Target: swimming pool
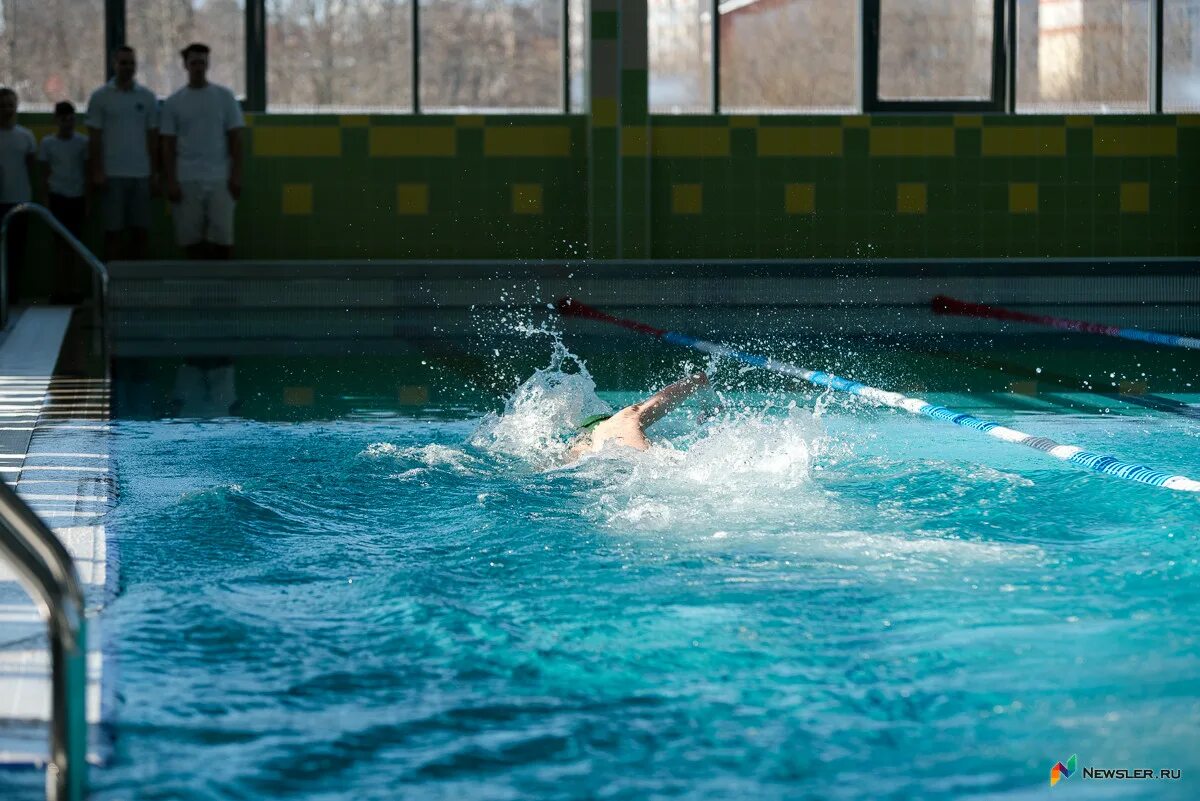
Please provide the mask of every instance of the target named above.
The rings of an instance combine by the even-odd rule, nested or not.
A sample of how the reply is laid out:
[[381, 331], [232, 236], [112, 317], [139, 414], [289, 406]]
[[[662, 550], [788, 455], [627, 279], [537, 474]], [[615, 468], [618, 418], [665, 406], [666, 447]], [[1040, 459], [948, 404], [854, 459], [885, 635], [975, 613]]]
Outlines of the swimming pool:
[[[1069, 781], [1054, 791], [1073, 797], [1192, 798], [1200, 715], [1198, 498], [1099, 476], [994, 440], [650, 342], [546, 333], [521, 316], [449, 351], [379, 360], [238, 360], [185, 364], [164, 360], [122, 366], [113, 452], [122, 497], [108, 521], [122, 556], [122, 592], [104, 613], [119, 674], [112, 763], [91, 773], [94, 799], [154, 798], [1023, 798], [1045, 793], [1051, 765], [1076, 753], [1084, 766], [1181, 769], [1180, 781]], [[982, 342], [957, 337], [808, 340], [724, 330], [720, 336], [1009, 423], [1023, 430], [1193, 475], [1200, 460], [1194, 356], [1123, 345], [1099, 353], [1078, 337], [1026, 335]], [[570, 421], [587, 409], [621, 405], [697, 366], [713, 370], [715, 394], [698, 399], [653, 430], [662, 447], [646, 454], [600, 456], [566, 468], [559, 457]], [[241, 416], [180, 420], [189, 387]], [[777, 313], [769, 330], [789, 330]]]

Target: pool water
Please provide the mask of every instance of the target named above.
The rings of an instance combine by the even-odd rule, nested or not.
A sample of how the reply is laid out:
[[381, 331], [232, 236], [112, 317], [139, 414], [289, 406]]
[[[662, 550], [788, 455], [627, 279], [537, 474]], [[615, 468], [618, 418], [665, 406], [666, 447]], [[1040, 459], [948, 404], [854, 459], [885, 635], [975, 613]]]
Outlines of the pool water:
[[[586, 363], [552, 340], [537, 340], [540, 364], [498, 403], [464, 400], [389, 409], [362, 406], [326, 420], [125, 420], [113, 438], [121, 498], [107, 522], [121, 553], [122, 592], [104, 613], [119, 676], [113, 761], [91, 773], [95, 799], [550, 799], [1041, 798], [1053, 764], [1078, 753], [1080, 766], [1181, 769], [1181, 781], [1066, 780], [1053, 791], [1063, 798], [1193, 798], [1200, 775], [1200, 498], [1101, 476], [962, 429], [782, 382], [763, 386], [738, 366], [665, 355], [645, 390], [702, 366], [714, 370], [713, 387], [651, 430], [658, 446], [646, 453], [611, 452], [563, 464], [571, 420], [636, 400], [646, 392], [597, 390]], [[1198, 396], [1176, 392], [1157, 410], [1062, 390], [1051, 401], [941, 390], [922, 397], [1059, 440], [1195, 477], [1200, 470]]]

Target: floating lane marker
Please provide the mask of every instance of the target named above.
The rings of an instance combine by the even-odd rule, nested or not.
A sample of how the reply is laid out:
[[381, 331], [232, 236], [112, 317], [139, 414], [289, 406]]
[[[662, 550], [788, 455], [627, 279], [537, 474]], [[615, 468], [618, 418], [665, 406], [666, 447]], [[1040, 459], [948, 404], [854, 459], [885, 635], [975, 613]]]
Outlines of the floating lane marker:
[[1035, 315], [985, 304], [972, 303], [937, 294], [930, 302], [934, 314], [985, 318], [1021, 322], [1046, 326], [1062, 330], [1110, 336], [1154, 344], [1195, 349], [1200, 349], [1200, 338], [1191, 337], [1103, 325], [1081, 321], [1042, 315]]
[[652, 336], [669, 343], [691, 348], [708, 354], [732, 359], [774, 372], [798, 378], [815, 385], [859, 396], [875, 403], [978, 431], [1005, 442], [1026, 446], [1066, 462], [1098, 472], [1150, 485], [1174, 490], [1200, 493], [1200, 481], [1124, 461], [1115, 457], [1091, 452], [1077, 446], [1061, 444], [1044, 437], [1037, 437], [979, 418], [897, 393], [883, 390], [818, 370], [814, 370], [748, 353], [679, 333], [656, 328], [636, 321], [615, 317], [571, 298], [561, 298], [557, 304], [558, 313], [567, 317], [578, 317], [607, 323]]

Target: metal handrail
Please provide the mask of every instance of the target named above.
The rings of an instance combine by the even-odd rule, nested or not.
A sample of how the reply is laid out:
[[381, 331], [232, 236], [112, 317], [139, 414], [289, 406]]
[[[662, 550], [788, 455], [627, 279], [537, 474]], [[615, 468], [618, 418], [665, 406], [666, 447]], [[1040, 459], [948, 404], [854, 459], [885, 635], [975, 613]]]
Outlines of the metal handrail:
[[45, 207], [30, 201], [14, 206], [0, 222], [0, 329], [7, 327], [9, 311], [8, 284], [8, 256], [7, 239], [10, 222], [16, 215], [28, 212], [40, 217], [60, 236], [70, 245], [73, 249], [92, 269], [99, 287], [98, 296], [96, 300], [97, 327], [104, 338], [106, 360], [108, 355], [107, 346], [107, 337], [104, 331], [104, 311], [107, 300], [109, 277], [108, 271], [104, 263], [84, 245]]
[[50, 731], [50, 761], [47, 771], [46, 790], [49, 801], [83, 801], [87, 770], [86, 665], [86, 623], [83, 592], [72, 558], [61, 542], [5, 482], [0, 481], [0, 556], [7, 557], [18, 577], [37, 605], [40, 615], [48, 626], [52, 669], [52, 709]]

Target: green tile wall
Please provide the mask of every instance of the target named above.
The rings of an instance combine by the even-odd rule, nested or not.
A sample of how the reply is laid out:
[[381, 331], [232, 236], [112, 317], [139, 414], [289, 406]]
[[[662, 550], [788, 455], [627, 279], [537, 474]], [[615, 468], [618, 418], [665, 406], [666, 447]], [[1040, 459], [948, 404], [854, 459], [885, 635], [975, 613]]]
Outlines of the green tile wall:
[[[238, 256], [246, 258], [571, 258], [592, 254], [606, 257], [709, 258], [1108, 256], [1200, 255], [1200, 116], [993, 117], [965, 116], [797, 117], [653, 116], [646, 122], [635, 107], [596, 123], [589, 116], [373, 117], [262, 115], [250, 117], [245, 193], [238, 209]], [[176, 257], [165, 205], [157, 202], [152, 256]], [[1011, 185], [1036, 185], [1036, 209], [1010, 208]], [[901, 185], [924, 186], [924, 209], [903, 209]], [[788, 185], [811, 185], [812, 208], [787, 205]], [[22, 115], [39, 136], [50, 130], [45, 115]], [[591, 169], [601, 169], [604, 192], [588, 186]], [[616, 62], [626, 83], [645, 72]], [[45, 253], [45, 235], [35, 232], [33, 253]], [[622, 192], [612, 188], [619, 149]], [[620, 247], [612, 229], [619, 219], [626, 225]], [[99, 248], [99, 233], [93, 220], [87, 240]], [[30, 279], [36, 288], [49, 280], [39, 273]]]

